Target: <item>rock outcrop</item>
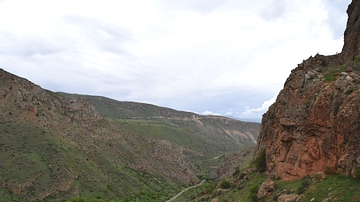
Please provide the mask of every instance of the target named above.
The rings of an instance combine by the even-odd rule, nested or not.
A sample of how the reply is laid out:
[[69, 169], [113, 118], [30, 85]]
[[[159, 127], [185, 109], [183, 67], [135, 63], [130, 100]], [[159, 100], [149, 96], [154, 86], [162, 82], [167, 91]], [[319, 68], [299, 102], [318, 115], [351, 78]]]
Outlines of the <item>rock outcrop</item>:
[[360, 9], [358, 0], [353, 0], [351, 4], [349, 6], [347, 10], [347, 13], [349, 17], [348, 20], [346, 29], [344, 35], [344, 44], [341, 55], [345, 62], [353, 60], [359, 53], [360, 55], [360, 29], [359, 31], [360, 23], [360, 19], [359, 17]]
[[347, 9], [349, 17], [344, 37], [344, 46], [341, 53], [330, 56], [317, 55], [309, 58], [292, 71], [279, 94], [276, 101], [263, 116], [261, 130], [258, 138], [257, 153], [265, 149], [267, 168], [269, 174], [285, 179], [296, 179], [319, 172], [340, 173], [351, 174], [356, 166], [360, 166], [360, 113], [360, 56], [360, 32], [358, 28], [360, 24], [360, 1], [354, 0]]
[[273, 191], [275, 190], [275, 183], [269, 178], [267, 179], [263, 182], [259, 188], [257, 195], [258, 200], [259, 199], [263, 198], [267, 196]]

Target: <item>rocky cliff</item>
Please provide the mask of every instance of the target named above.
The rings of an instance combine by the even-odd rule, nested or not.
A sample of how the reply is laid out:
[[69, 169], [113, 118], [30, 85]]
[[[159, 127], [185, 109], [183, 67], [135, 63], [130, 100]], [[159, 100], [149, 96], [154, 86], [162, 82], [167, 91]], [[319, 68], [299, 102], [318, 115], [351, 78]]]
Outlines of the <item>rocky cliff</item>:
[[283, 179], [297, 179], [320, 171], [334, 173], [352, 174], [355, 168], [360, 165], [360, 112], [360, 30], [360, 4], [359, 0], [353, 0], [347, 11], [349, 17], [346, 30], [344, 34], [344, 45], [341, 53], [330, 56], [316, 55], [305, 60], [294, 69], [286, 81], [275, 102], [263, 116], [261, 129], [258, 139], [257, 152], [265, 149], [268, 174], [277, 176]]

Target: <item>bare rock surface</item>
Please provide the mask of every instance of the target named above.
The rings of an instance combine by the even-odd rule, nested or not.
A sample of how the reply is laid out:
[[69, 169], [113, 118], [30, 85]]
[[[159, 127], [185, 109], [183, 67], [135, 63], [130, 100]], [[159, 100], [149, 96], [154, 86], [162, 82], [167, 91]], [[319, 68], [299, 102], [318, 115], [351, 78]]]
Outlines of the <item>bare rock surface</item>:
[[259, 199], [263, 198], [267, 196], [274, 190], [275, 190], [275, 183], [269, 178], [265, 180], [260, 186], [257, 194], [257, 198]]

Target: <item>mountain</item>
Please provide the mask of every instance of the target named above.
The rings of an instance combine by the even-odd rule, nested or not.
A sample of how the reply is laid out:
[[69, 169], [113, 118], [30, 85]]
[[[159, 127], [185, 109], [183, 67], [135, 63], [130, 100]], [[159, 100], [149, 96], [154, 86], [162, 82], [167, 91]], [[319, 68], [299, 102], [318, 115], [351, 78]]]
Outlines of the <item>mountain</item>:
[[200, 178], [208, 176], [221, 162], [218, 156], [254, 145], [260, 124], [243, 122], [223, 117], [208, 117], [145, 104], [130, 102], [121, 102], [102, 97], [56, 93], [43, 89], [27, 80], [0, 69], [0, 171], [0, 201], [62, 201], [75, 197], [98, 200], [149, 201], [164, 201], [177, 193], [183, 187], [198, 183]]
[[171, 142], [171, 143], [184, 146], [199, 153], [201, 155], [188, 155], [188, 159], [192, 164], [196, 165], [198, 175], [203, 176], [208, 176], [221, 162], [215, 157], [244, 148], [255, 146], [258, 132], [261, 124], [244, 122], [225, 117], [217, 116], [203, 116], [189, 112], [185, 112], [143, 103], [127, 102], [122, 102], [103, 97], [82, 95], [86, 100], [94, 106], [100, 114], [115, 126], [132, 132], [151, 139]]
[[[139, 123], [146, 122], [147, 125], [167, 127], [167, 128], [178, 127], [186, 128], [190, 133], [183, 135], [190, 139], [195, 137], [191, 134], [200, 134], [196, 136], [201, 139], [200, 142], [206, 142], [210, 139], [214, 140], [214, 146], [221, 148], [222, 151], [227, 151], [228, 147], [246, 147], [255, 145], [260, 124], [240, 121], [225, 117], [217, 116], [203, 116], [193, 113], [180, 111], [148, 104], [131, 102], [122, 102], [102, 97], [92, 96], [83, 96], [87, 101], [93, 105], [102, 116], [117, 124], [123, 126], [120, 128], [126, 128], [135, 132], [138, 132], [146, 136], [153, 137], [151, 133], [141, 133], [141, 128], [148, 128], [146, 127], [142, 127]], [[176, 137], [176, 134], [170, 133], [166, 134], [155, 134], [157, 139], [167, 139], [175, 143], [183, 140], [171, 140]], [[226, 145], [220, 145], [226, 142]], [[193, 149], [197, 148], [196, 145]]]
[[261, 130], [258, 138], [257, 153], [265, 152], [267, 170], [271, 175], [286, 179], [298, 179], [318, 172], [337, 173], [348, 175], [353, 175], [360, 166], [360, 119], [360, 36], [360, 1], [353, 0], [347, 10], [349, 16], [344, 36], [344, 45], [341, 53], [329, 56], [316, 55], [305, 60], [294, 69], [286, 81], [275, 102], [263, 116]]

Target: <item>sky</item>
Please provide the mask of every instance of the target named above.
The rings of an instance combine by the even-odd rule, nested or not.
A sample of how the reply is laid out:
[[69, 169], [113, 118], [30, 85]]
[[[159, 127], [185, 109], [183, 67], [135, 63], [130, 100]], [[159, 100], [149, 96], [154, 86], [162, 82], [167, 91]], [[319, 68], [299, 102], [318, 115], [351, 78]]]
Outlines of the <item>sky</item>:
[[305, 59], [318, 54], [331, 55], [341, 51], [343, 44], [343, 35], [347, 20], [346, 10], [351, 0], [259, 0], [255, 1], [241, 0], [79, 0], [0, 0], [0, 68], [27, 79], [44, 88], [53, 91], [104, 96], [121, 101], [131, 101], [148, 103], [184, 111], [189, 111], [204, 115], [219, 115], [232, 117], [244, 120], [260, 121], [262, 116], [274, 101], [291, 71]]

